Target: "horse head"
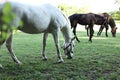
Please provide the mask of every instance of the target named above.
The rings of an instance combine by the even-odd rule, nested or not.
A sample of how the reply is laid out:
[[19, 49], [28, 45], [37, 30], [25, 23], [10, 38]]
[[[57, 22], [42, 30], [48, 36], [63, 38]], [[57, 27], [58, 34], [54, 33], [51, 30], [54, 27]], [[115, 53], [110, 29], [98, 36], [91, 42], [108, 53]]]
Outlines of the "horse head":
[[112, 17], [109, 17], [109, 21], [108, 22], [111, 28], [111, 32], [113, 37], [116, 37], [116, 32], [117, 28], [114, 20]]
[[117, 27], [115, 27], [111, 29], [112, 36], [115, 37], [116, 37], [116, 33]]
[[72, 59], [73, 55], [74, 46], [74, 42], [75, 36], [74, 39], [73, 37], [69, 43], [65, 43], [62, 48], [63, 48], [64, 52], [64, 53], [68, 59]]

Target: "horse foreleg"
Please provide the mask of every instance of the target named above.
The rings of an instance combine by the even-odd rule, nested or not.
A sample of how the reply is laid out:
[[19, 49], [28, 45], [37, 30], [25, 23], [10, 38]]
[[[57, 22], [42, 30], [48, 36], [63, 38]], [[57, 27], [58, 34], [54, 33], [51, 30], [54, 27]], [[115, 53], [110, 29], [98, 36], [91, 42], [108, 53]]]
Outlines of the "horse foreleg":
[[100, 28], [97, 34], [97, 36], [100, 36], [104, 28], [103, 26], [100, 26]]
[[92, 37], [94, 33], [93, 26], [94, 25], [89, 26], [90, 30], [90, 32], [89, 41], [92, 42]]
[[53, 34], [54, 39], [56, 48], [59, 61], [58, 62], [60, 63], [64, 61], [61, 55], [60, 51], [59, 38], [59, 32], [57, 31], [56, 33], [56, 30]]
[[110, 27], [106, 26], [106, 33], [105, 34], [107, 38], [108, 36], [107, 32], [109, 28]]
[[89, 26], [88, 28], [86, 24], [85, 26], [86, 31], [87, 29], [87, 36], [89, 36]]
[[43, 60], [47, 60], [46, 53], [45, 52], [46, 42], [48, 35], [48, 33], [44, 33], [43, 36], [43, 47], [42, 52]]
[[73, 28], [73, 32], [75, 37], [78, 42], [80, 42], [80, 41], [77, 36], [76, 33], [76, 26]]
[[6, 41], [6, 46], [12, 58], [16, 63], [21, 64], [21, 62], [19, 61], [14, 53], [13, 49], [12, 48], [12, 32]]

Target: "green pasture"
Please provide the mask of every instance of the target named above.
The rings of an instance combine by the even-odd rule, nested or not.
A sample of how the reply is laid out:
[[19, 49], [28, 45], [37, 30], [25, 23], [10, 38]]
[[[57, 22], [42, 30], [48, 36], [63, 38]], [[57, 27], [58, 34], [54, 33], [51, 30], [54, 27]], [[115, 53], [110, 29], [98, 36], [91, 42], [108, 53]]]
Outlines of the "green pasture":
[[[3, 45], [0, 51], [0, 63], [4, 66], [4, 70], [0, 70], [0, 80], [120, 80], [120, 33], [117, 33], [117, 37], [115, 38], [114, 39], [111, 35], [111, 33], [109, 33], [109, 37], [105, 37], [105, 35], [106, 34], [102, 33], [101, 37], [97, 37], [95, 32], [93, 39], [93, 43], [89, 43], [88, 41], [88, 37], [86, 36], [86, 32], [77, 32], [77, 34], [81, 42], [79, 43], [76, 41], [75, 40], [74, 56], [72, 60], [66, 59], [66, 58], [64, 54], [62, 48], [61, 51], [64, 61], [64, 63], [56, 64], [57, 60], [58, 61], [56, 52], [56, 48], [55, 48], [53, 39], [51, 33], [49, 36], [47, 40], [46, 55], [47, 53], [48, 61], [42, 61], [42, 55], [41, 57], [42, 47], [42, 34], [33, 35], [20, 32], [16, 32], [14, 35], [13, 42], [13, 48], [15, 53], [19, 60], [23, 63], [22, 65], [18, 65], [14, 63], [14, 62], [11, 58], [5, 46], [6, 45]], [[63, 38], [61, 34], [60, 36], [60, 44], [62, 47], [63, 43]]]

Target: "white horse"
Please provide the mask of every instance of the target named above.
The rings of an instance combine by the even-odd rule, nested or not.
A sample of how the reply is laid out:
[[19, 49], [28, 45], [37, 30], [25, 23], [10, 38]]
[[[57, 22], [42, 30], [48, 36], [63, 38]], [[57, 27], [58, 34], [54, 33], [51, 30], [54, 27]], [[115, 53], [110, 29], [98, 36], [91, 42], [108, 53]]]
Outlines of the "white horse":
[[[43, 60], [47, 60], [46, 53], [45, 55], [46, 40], [49, 32], [50, 33], [53, 35], [53, 36], [55, 43], [56, 48], [59, 61], [59, 62], [63, 62], [63, 59], [60, 52], [59, 37], [60, 30], [62, 32], [65, 41], [63, 46], [64, 52], [67, 57], [67, 58], [71, 59], [73, 55], [74, 42], [73, 44], [74, 37], [73, 39], [72, 37], [72, 33], [70, 28], [70, 24], [68, 20], [62, 12], [57, 8], [49, 4], [45, 4], [40, 6], [31, 6], [18, 3], [13, 2], [9, 2], [11, 5], [11, 12], [13, 12], [16, 16], [11, 22], [9, 25], [10, 28], [12, 26], [16, 26], [18, 30], [22, 31], [26, 33], [33, 34], [44, 33], [43, 36], [43, 47], [42, 52]], [[0, 36], [0, 48], [6, 41], [6, 46], [14, 61], [19, 64], [21, 63], [17, 58], [13, 51], [12, 46], [12, 42], [13, 30], [12, 30], [9, 28], [6, 30], [7, 34], [9, 34], [8, 38], [2, 38], [4, 37], [2, 32], [4, 31], [2, 26], [0, 26], [1, 35]], [[7, 3], [4, 3], [0, 9], [0, 15], [2, 12], [3, 6]], [[19, 24], [20, 20], [22, 20], [23, 24], [21, 27]], [[3, 25], [3, 23], [0, 19], [0, 25]], [[1, 17], [2, 15], [1, 15], [0, 16]]]

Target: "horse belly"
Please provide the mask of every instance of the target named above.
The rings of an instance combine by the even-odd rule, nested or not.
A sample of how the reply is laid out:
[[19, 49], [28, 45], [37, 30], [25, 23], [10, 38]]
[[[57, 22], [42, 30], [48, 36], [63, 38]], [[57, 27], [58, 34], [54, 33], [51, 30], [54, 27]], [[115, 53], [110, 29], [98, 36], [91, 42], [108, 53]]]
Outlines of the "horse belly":
[[27, 21], [26, 19], [21, 21], [23, 21], [23, 27], [21, 27], [18, 29], [26, 33], [34, 34], [41, 33], [47, 30], [49, 26], [50, 20], [50, 18], [48, 17], [42, 18], [44, 17], [38, 16], [36, 14], [36, 17], [35, 15], [33, 19], [33, 17], [27, 18]]
[[31, 34], [36, 34], [41, 33], [45, 31], [46, 31], [47, 27], [45, 26], [42, 27], [41, 25], [36, 26], [34, 25], [25, 25], [27, 26], [23, 25], [25, 26], [18, 28], [20, 31]]

